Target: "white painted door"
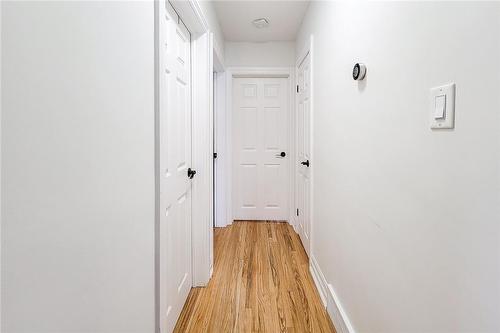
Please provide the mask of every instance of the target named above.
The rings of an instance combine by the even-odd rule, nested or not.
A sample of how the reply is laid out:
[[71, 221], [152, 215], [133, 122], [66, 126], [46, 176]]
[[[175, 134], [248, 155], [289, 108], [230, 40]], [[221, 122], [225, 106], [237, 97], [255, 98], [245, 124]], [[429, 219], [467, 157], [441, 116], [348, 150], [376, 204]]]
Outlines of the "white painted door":
[[298, 209], [297, 224], [298, 222], [298, 232], [307, 254], [309, 255], [311, 222], [310, 220], [311, 212], [310, 198], [311, 194], [311, 106], [311, 102], [310, 97], [311, 93], [310, 56], [308, 54], [299, 66], [297, 76], [298, 82], [297, 105], [297, 164], [297, 190], [296, 197]]
[[288, 192], [288, 112], [288, 78], [233, 78], [233, 107], [232, 111], [233, 127], [233, 186], [234, 218], [238, 220], [287, 220]]
[[191, 236], [191, 180], [187, 177], [188, 169], [191, 165], [191, 103], [190, 34], [167, 0], [159, 3], [159, 125], [159, 154], [160, 158], [159, 173], [160, 184], [159, 271], [159, 308], [160, 332], [165, 333], [172, 332], [191, 287], [192, 281]]

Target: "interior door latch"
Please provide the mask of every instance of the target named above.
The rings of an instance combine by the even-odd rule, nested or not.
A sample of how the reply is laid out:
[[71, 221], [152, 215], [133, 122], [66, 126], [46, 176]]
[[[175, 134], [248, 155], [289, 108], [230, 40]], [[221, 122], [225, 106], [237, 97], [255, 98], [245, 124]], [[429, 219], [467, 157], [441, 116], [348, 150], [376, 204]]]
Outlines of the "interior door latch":
[[286, 157], [286, 153], [284, 152], [282, 152], [275, 155], [277, 157], [283, 157], [281, 158]]
[[188, 168], [187, 173], [187, 175], [189, 179], [193, 179], [194, 175], [195, 177], [196, 171], [190, 168]]

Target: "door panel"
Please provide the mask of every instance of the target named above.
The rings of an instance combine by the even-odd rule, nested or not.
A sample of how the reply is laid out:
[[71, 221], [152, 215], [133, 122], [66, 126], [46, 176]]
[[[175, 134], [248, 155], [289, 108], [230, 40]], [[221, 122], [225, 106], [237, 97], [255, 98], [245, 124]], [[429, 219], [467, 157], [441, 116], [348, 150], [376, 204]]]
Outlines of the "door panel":
[[298, 82], [299, 90], [297, 100], [297, 161], [298, 165], [297, 172], [297, 202], [299, 213], [297, 217], [298, 227], [298, 232], [307, 254], [309, 255], [310, 241], [310, 218], [311, 214], [310, 207], [311, 183], [310, 178], [311, 167], [301, 163], [309, 161], [311, 165], [311, 146], [310, 142], [311, 132], [310, 87], [310, 62], [308, 54], [298, 68]]
[[161, 2], [159, 8], [159, 115], [160, 197], [159, 262], [160, 332], [172, 332], [191, 287], [191, 182], [187, 176], [187, 170], [191, 163], [191, 102], [190, 35], [168, 2]]
[[288, 78], [234, 78], [233, 83], [233, 172], [234, 218], [248, 220], [286, 220], [288, 208], [288, 155], [284, 157], [279, 156], [282, 151], [288, 154]]

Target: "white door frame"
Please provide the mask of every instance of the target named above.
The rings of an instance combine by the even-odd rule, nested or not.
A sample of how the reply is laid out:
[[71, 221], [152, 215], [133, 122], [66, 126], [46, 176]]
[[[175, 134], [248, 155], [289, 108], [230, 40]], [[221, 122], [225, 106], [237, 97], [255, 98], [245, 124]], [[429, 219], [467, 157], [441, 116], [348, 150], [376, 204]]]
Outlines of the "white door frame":
[[[310, 147], [311, 145], [310, 154], [311, 161], [310, 170], [310, 185], [309, 208], [309, 218], [310, 228], [309, 249], [306, 249], [311, 259], [313, 255], [314, 225], [313, 213], [314, 211], [314, 167], [315, 163], [314, 156], [314, 137], [313, 133], [314, 125], [314, 82], [313, 75], [314, 77], [313, 64], [313, 35], [310, 35], [298, 56], [296, 60], [296, 66], [295, 70], [298, 72], [299, 67], [303, 60], [309, 55], [310, 77], [309, 95], [310, 101]], [[298, 98], [295, 104], [295, 116], [297, 122], [298, 120]], [[295, 186], [295, 197], [298, 197], [298, 188], [296, 183]], [[298, 139], [298, 126], [295, 129], [295, 138]], [[294, 179], [296, 179], [298, 170], [297, 167], [294, 172]], [[296, 154], [295, 156], [296, 165], [299, 162]], [[297, 77], [296, 79], [296, 85], [298, 85]]]
[[[232, 196], [232, 185], [233, 181], [232, 168], [232, 94], [233, 78], [239, 78], [243, 77], [252, 78], [288, 78], [289, 84], [289, 113], [288, 144], [290, 157], [293, 159], [296, 153], [295, 147], [296, 143], [295, 136], [296, 131], [295, 126], [296, 122], [295, 111], [295, 77], [295, 67], [231, 67], [226, 69], [226, 109], [227, 107], [226, 117], [227, 131], [226, 136], [228, 160], [229, 164], [228, 171], [228, 185], [226, 189], [227, 206], [226, 207], [229, 219], [228, 224], [232, 223], [234, 219]], [[288, 222], [295, 227], [295, 191], [289, 191], [288, 206]], [[295, 166], [293, 162], [289, 162], [289, 189], [295, 188]]]
[[228, 182], [227, 164], [228, 159], [226, 133], [227, 128], [226, 119], [226, 74], [222, 56], [221, 56], [214, 47], [213, 57], [214, 69], [214, 85], [217, 87], [214, 90], [214, 120], [218, 124], [214, 124], [216, 142], [215, 146], [217, 155], [215, 175], [216, 173], [216, 186], [214, 196], [216, 199], [215, 210], [216, 208], [215, 219], [215, 227], [225, 227], [228, 223], [228, 219], [226, 206], [229, 199], [226, 190]]
[[[212, 223], [212, 185], [213, 171], [212, 158], [213, 154], [212, 135], [213, 126], [212, 121], [212, 87], [213, 74], [212, 51], [214, 47], [213, 35], [210, 31], [207, 21], [203, 14], [198, 2], [194, 0], [175, 0], [170, 2], [192, 35], [191, 50], [192, 78], [192, 126], [193, 130], [192, 147], [192, 168], [198, 171], [192, 183], [192, 274], [193, 278], [192, 286], [205, 286], [211, 277], [213, 242]], [[163, 5], [163, 1], [155, 1], [154, 41], [155, 45], [155, 144], [155, 240], [155, 322], [156, 332], [160, 331], [159, 264], [159, 231], [160, 226], [159, 191], [159, 76], [159, 27], [158, 16], [159, 6]]]

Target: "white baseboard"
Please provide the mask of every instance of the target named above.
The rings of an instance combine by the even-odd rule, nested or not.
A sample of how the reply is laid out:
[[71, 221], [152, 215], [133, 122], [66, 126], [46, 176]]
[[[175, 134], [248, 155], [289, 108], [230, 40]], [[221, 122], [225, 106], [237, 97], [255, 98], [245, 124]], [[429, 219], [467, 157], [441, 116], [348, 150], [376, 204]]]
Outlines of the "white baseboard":
[[335, 293], [332, 285], [328, 284], [323, 273], [314, 256], [311, 254], [310, 261], [310, 271], [319, 293], [324, 306], [325, 306], [330, 317], [336, 329], [337, 333], [355, 333], [355, 332], [338, 298]]
[[328, 289], [326, 281], [322, 272], [314, 256], [312, 255], [311, 254], [310, 261], [310, 272], [312, 276], [318, 291], [323, 304], [326, 308], [327, 304], [327, 291]]
[[289, 223], [293, 228], [296, 233], [298, 233], [298, 229], [297, 224], [295, 218], [295, 216], [290, 216], [289, 221]]

